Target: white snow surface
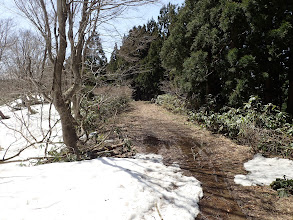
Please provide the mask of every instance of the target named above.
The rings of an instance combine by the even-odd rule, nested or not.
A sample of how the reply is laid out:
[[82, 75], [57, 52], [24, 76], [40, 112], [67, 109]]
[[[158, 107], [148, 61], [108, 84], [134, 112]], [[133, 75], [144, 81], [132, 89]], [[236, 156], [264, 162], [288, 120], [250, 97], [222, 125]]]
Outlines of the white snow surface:
[[65, 163], [58, 163], [42, 165], [31, 167], [10, 166], [0, 165], [0, 205], [1, 209], [0, 220], [21, 219], [81, 219], [122, 220], [126, 219], [149, 220], [160, 219], [159, 212], [164, 219], [179, 219], [190, 220], [195, 218], [199, 212], [197, 204], [203, 193], [199, 181], [192, 177], [183, 176], [180, 172], [180, 168], [163, 165], [159, 156], [155, 155], [140, 155], [138, 159], [102, 158], [88, 161]]
[[[165, 166], [162, 162], [162, 157], [158, 155], [138, 155], [134, 158], [101, 158], [93, 160], [65, 163], [55, 163], [36, 166], [30, 166], [30, 163], [18, 162], [0, 164], [0, 220], [9, 220], [69, 219], [130, 220], [159, 220], [163, 219], [174, 220], [182, 219], [187, 220], [193, 220], [199, 213], [198, 203], [203, 194], [200, 182], [193, 177], [183, 176], [178, 166]], [[40, 113], [28, 116], [26, 109], [13, 112], [7, 107], [0, 107], [0, 111], [12, 118], [0, 121], [0, 158], [2, 159], [5, 151], [9, 148], [6, 158], [14, 154], [24, 147], [34, 142], [33, 136], [40, 141], [49, 129], [49, 105], [39, 105], [32, 108]], [[23, 160], [29, 157], [35, 157], [44, 155], [44, 146], [37, 144], [27, 149], [13, 160]], [[62, 134], [60, 123], [57, 123], [52, 132], [52, 141], [62, 141]], [[57, 112], [52, 107], [51, 126], [59, 119]], [[25, 137], [21, 136], [17, 131], [22, 131]], [[22, 127], [23, 122], [28, 125]]]
[[[10, 117], [10, 119], [0, 120], [0, 158], [2, 159], [5, 153], [5, 159], [18, 153], [22, 149], [27, 147], [29, 148], [24, 151], [17, 157], [14, 159], [25, 159], [29, 157], [39, 157], [44, 156], [44, 152], [45, 144], [36, 144], [29, 146], [34, 143], [42, 141], [46, 136], [45, 140], [49, 139], [50, 143], [48, 146], [48, 150], [55, 148], [60, 148], [62, 140], [62, 133], [61, 124], [59, 121], [59, 116], [57, 112], [54, 107], [47, 104], [43, 105], [36, 105], [32, 106], [33, 111], [34, 110], [38, 112], [35, 114], [28, 114], [28, 110], [23, 108], [23, 110], [13, 111], [11, 107], [5, 106], [0, 106], [0, 110], [4, 113], [3, 114]], [[14, 106], [15, 104], [20, 102], [20, 100], [16, 100], [8, 106]], [[50, 135], [47, 134], [50, 129], [51, 131]], [[49, 122], [49, 117], [50, 119], [50, 125]], [[6, 152], [7, 148], [9, 150]]]
[[276, 158], [266, 158], [259, 154], [256, 154], [253, 159], [249, 161], [244, 164], [245, 169], [249, 172], [247, 175], [236, 175], [234, 179], [235, 183], [245, 186], [265, 185], [269, 185], [278, 178], [283, 178], [285, 174], [287, 179], [293, 179], [293, 161], [288, 159]]

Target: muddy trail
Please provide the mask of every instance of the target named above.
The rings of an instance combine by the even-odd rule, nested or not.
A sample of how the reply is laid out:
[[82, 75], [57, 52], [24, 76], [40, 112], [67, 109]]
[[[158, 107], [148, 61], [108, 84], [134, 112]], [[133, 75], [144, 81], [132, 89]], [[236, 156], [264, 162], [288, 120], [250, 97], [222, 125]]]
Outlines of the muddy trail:
[[246, 174], [242, 164], [253, 157], [249, 147], [237, 145], [231, 141], [219, 135], [215, 135], [188, 122], [185, 117], [173, 114], [156, 105], [143, 102], [133, 102], [129, 111], [120, 117], [117, 125], [125, 135], [129, 137], [139, 153], [153, 153], [162, 155], [164, 164], [169, 165], [177, 163], [184, 172], [184, 175], [193, 176], [201, 182], [204, 194], [200, 202], [200, 213], [196, 219], [231, 219], [235, 220], [246, 219], [292, 219], [293, 214], [292, 200], [283, 200], [280, 202], [275, 192], [268, 187], [243, 187], [234, 183], [234, 176], [238, 174]]

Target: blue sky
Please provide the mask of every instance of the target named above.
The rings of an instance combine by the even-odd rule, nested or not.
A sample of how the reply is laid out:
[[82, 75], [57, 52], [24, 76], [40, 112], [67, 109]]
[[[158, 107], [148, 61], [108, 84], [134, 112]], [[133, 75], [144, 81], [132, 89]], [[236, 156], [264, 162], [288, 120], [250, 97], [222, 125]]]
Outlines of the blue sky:
[[104, 32], [103, 30], [101, 31], [103, 36], [103, 44], [105, 52], [109, 55], [111, 53], [116, 42], [120, 45], [123, 35], [128, 33], [129, 30], [134, 26], [142, 25], [148, 23], [146, 22], [153, 18], [156, 20], [159, 15], [160, 11], [160, 10], [163, 6], [164, 5], [169, 3], [181, 5], [184, 3], [184, 0], [161, 0], [160, 3], [133, 8], [129, 10], [121, 16], [123, 18], [118, 19], [113, 22], [115, 27], [118, 31], [118, 33], [112, 29], [107, 30]]
[[[106, 53], [107, 57], [109, 57], [111, 53], [116, 41], [120, 46], [123, 35], [128, 33], [129, 30], [134, 26], [142, 25], [152, 18], [156, 20], [159, 14], [161, 8], [164, 4], [168, 4], [170, 2], [173, 4], [183, 5], [184, 0], [161, 0], [160, 3], [150, 5], [142, 6], [130, 9], [125, 12], [118, 18], [113, 21], [109, 24], [99, 28], [99, 32], [101, 33], [102, 41], [103, 46]], [[14, 4], [12, 0], [0, 0], [0, 18], [12, 17], [15, 21], [17, 28], [27, 29], [32, 27], [26, 20], [26, 19], [17, 14], [17, 9], [15, 9]]]
[[116, 41], [119, 47], [120, 46], [123, 35], [128, 33], [129, 30], [134, 26], [142, 25], [147, 23], [150, 19], [154, 18], [156, 21], [161, 9], [164, 5], [169, 3], [181, 5], [184, 3], [184, 0], [161, 0], [160, 3], [138, 7], [130, 9], [123, 14], [119, 19], [113, 21], [113, 25], [117, 31], [113, 30], [110, 26], [106, 26], [108, 30], [104, 30], [101, 27], [101, 31], [103, 42], [103, 46], [108, 58], [111, 53]]

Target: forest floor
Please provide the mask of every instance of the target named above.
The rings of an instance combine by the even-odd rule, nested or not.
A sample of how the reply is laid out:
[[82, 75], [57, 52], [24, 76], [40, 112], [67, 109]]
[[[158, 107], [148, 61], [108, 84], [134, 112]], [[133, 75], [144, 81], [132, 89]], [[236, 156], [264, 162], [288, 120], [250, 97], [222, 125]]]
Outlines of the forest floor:
[[196, 219], [272, 219], [293, 220], [293, 197], [279, 198], [276, 192], [268, 186], [252, 186], [246, 187], [234, 183], [234, 176], [238, 174], [246, 174], [243, 164], [253, 158], [254, 154], [248, 146], [237, 145], [232, 141], [220, 135], [216, 135], [187, 121], [186, 117], [173, 114], [157, 105], [145, 102], [132, 102], [129, 110], [121, 115], [117, 120], [116, 124], [131, 140], [137, 152], [142, 153], [154, 153], [162, 155], [164, 164], [169, 165], [177, 163], [187, 176], [193, 176], [201, 182], [204, 194], [200, 202], [200, 214]]

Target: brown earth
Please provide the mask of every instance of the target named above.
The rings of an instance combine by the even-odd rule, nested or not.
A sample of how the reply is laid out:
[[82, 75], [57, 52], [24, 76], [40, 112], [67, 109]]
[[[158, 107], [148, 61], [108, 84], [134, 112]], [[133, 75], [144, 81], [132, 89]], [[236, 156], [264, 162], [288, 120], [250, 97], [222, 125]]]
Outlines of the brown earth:
[[208, 131], [188, 122], [186, 117], [172, 114], [158, 105], [142, 102], [133, 102], [129, 111], [123, 114], [119, 117], [117, 125], [122, 131], [126, 135], [131, 139], [138, 153], [155, 153], [163, 156], [163, 162], [167, 165], [174, 163], [179, 164], [185, 175], [193, 176], [201, 182], [203, 189], [204, 195], [200, 202], [200, 206], [201, 214], [195, 219], [268, 219], [293, 220], [293, 197], [285, 198], [278, 198], [277, 193], [268, 186], [260, 186], [246, 187], [238, 185], [234, 183], [234, 176], [238, 174], [246, 174], [243, 164], [254, 157], [248, 146], [241, 146], [222, 136], [213, 134]]

